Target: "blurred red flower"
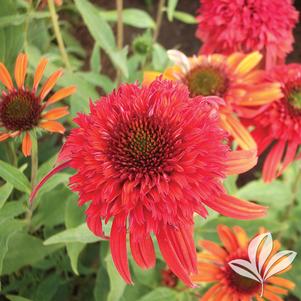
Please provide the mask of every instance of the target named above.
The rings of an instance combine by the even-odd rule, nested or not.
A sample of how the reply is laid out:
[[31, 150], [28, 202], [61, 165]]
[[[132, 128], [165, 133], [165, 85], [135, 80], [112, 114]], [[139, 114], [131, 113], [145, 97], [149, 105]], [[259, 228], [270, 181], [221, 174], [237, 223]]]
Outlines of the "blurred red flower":
[[291, 0], [248, 0], [244, 1], [238, 0], [200, 0], [201, 5], [198, 18], [199, 22], [198, 30], [196, 34], [204, 43], [201, 49], [202, 54], [220, 53], [225, 54], [230, 54], [236, 51], [250, 52], [256, 50], [261, 51], [265, 56], [265, 64], [268, 69], [278, 63], [284, 63], [287, 54], [292, 51], [292, 45], [294, 41], [293, 34], [293, 29], [297, 22], [299, 14], [293, 5]]
[[126, 238], [129, 233], [131, 251], [134, 259], [141, 268], [151, 268], [155, 263], [155, 254], [151, 234], [156, 236], [162, 255], [172, 271], [187, 285], [192, 286], [189, 275], [196, 270], [196, 255], [193, 237], [193, 217], [195, 212], [204, 217], [208, 215], [205, 205], [227, 216], [242, 219], [252, 219], [264, 216], [266, 209], [261, 206], [231, 197], [224, 190], [222, 182], [227, 174], [244, 172], [256, 164], [256, 151], [231, 151], [225, 142], [227, 134], [220, 128], [217, 110], [216, 97], [200, 97], [190, 98], [188, 88], [184, 85], [158, 79], [149, 85], [141, 88], [136, 84], [123, 85], [111, 94], [90, 105], [91, 111], [90, 115], [80, 114], [75, 120], [79, 127], [72, 131], [63, 148], [60, 158], [61, 165], [52, 171], [35, 189], [32, 198], [49, 176], [68, 166], [74, 168], [77, 172], [70, 180], [71, 189], [79, 193], [79, 205], [92, 201], [87, 211], [87, 224], [96, 235], [103, 236], [102, 221], [108, 222], [111, 217], [113, 221], [110, 236], [110, 245], [113, 259], [117, 269], [127, 283], [132, 283], [127, 258]]
[[269, 81], [280, 81], [283, 97], [262, 108], [260, 113], [255, 117], [250, 118], [250, 123], [256, 127], [252, 134], [258, 145], [258, 153], [260, 154], [270, 146], [273, 145], [268, 154], [265, 160], [263, 168], [263, 178], [267, 183], [278, 177], [293, 160], [297, 158], [297, 153], [298, 149], [301, 144], [301, 64], [291, 64], [275, 67], [269, 74]]

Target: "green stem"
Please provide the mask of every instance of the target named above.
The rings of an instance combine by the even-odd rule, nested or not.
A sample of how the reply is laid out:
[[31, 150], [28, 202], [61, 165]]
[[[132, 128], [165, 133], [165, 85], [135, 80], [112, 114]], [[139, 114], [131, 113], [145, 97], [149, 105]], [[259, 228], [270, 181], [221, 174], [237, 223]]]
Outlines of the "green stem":
[[31, 134], [32, 145], [31, 158], [31, 182], [32, 188], [34, 187], [37, 181], [38, 163], [38, 147], [37, 138], [35, 134]]
[[[123, 46], [124, 31], [123, 20], [123, 0], [116, 0], [117, 19], [117, 46], [119, 50], [122, 50]], [[117, 85], [118, 87], [121, 83], [121, 71], [119, 68], [117, 71]]]
[[32, 10], [32, 0], [29, 0], [28, 2], [29, 8], [28, 6], [27, 14], [24, 27], [24, 47], [25, 51], [27, 50], [28, 46], [28, 34], [30, 19], [31, 14]]
[[67, 69], [71, 71], [72, 70], [71, 66], [63, 40], [59, 25], [58, 20], [58, 16], [56, 10], [55, 5], [53, 0], [48, 0], [48, 4], [49, 10], [51, 16], [53, 28], [55, 34], [59, 49], [61, 53], [62, 59]]
[[14, 141], [6, 141], [5, 145], [6, 147], [8, 159], [11, 165], [15, 166], [16, 168], [17, 166], [18, 161], [17, 157], [14, 143], [12, 142]]
[[158, 39], [161, 27], [163, 15], [164, 10], [165, 0], [159, 0], [159, 2], [157, 12], [156, 21], [156, 25], [153, 36], [153, 42], [155, 43], [157, 40]]

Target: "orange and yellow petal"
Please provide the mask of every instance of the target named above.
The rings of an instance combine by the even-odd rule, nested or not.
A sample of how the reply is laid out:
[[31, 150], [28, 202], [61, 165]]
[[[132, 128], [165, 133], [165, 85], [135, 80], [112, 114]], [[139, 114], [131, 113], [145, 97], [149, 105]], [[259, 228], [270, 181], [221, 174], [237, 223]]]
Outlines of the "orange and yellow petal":
[[252, 150], [257, 149], [257, 145], [250, 133], [248, 131], [241, 123], [238, 119], [231, 114], [222, 114], [221, 112], [220, 116], [221, 124], [224, 129], [232, 136], [233, 136], [235, 140], [238, 144], [243, 150]]
[[248, 236], [244, 229], [238, 226], [234, 226], [233, 229], [235, 233], [239, 246], [243, 249], [246, 249], [248, 247], [249, 241], [250, 241]]
[[48, 61], [46, 58], [42, 58], [39, 63], [36, 69], [34, 77], [33, 90], [36, 91], [39, 84], [43, 76], [45, 69], [47, 65]]
[[20, 53], [17, 58], [14, 71], [15, 78], [17, 85], [18, 89], [19, 88], [23, 87], [26, 75], [27, 66], [28, 62], [28, 59], [26, 54]]
[[68, 107], [67, 106], [63, 107], [55, 108], [49, 111], [42, 115], [43, 119], [50, 120], [56, 120], [65, 116], [69, 114]]
[[60, 69], [56, 71], [47, 79], [47, 80], [42, 87], [40, 94], [41, 99], [43, 100], [55, 85], [58, 79], [62, 76], [64, 70]]
[[0, 63], [0, 80], [3, 84], [8, 90], [13, 90], [14, 87], [13, 84], [11, 77], [6, 67], [3, 63]]
[[75, 93], [76, 91], [76, 87], [74, 86], [70, 86], [61, 89], [56, 92], [47, 100], [46, 105], [46, 106], [50, 106], [49, 105], [57, 102]]
[[258, 160], [257, 154], [257, 150], [242, 150], [240, 151], [233, 151], [228, 153], [227, 159], [226, 163], [227, 169], [226, 171], [228, 175], [239, 174], [243, 173], [249, 170], [254, 167], [257, 163], [257, 158]]
[[39, 127], [40, 127], [50, 132], [55, 132], [63, 134], [65, 131], [65, 130], [64, 126], [60, 123], [56, 121], [41, 121], [39, 125]]
[[162, 73], [154, 71], [146, 71], [144, 72], [143, 81], [143, 85], [148, 85], [152, 83], [156, 78], [162, 75]]
[[261, 54], [257, 51], [255, 51], [245, 56], [239, 63], [235, 69], [234, 73], [237, 75], [242, 76], [246, 75], [248, 73], [252, 70], [258, 65], [262, 58], [262, 54]]
[[287, 279], [279, 277], [274, 277], [276, 276], [272, 277], [268, 279], [268, 283], [275, 284], [275, 285], [284, 287], [288, 289], [294, 289], [295, 287], [295, 283]]
[[26, 132], [23, 139], [22, 144], [22, 151], [25, 157], [27, 157], [31, 155], [32, 141], [30, 135], [30, 133], [28, 132]]

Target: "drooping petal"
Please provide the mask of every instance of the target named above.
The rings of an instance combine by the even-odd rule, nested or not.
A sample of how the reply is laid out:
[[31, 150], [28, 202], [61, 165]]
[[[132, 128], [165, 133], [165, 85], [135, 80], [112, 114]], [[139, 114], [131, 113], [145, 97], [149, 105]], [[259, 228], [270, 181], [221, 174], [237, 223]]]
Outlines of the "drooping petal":
[[13, 90], [14, 87], [13, 84], [11, 77], [7, 69], [3, 63], [0, 63], [0, 80], [8, 90]]
[[10, 136], [10, 134], [6, 133], [0, 133], [0, 142], [7, 140]]
[[128, 261], [126, 242], [126, 215], [119, 215], [114, 218], [112, 225], [110, 237], [110, 247], [113, 261], [118, 271], [124, 280], [129, 284], [133, 284], [130, 273]]
[[46, 103], [46, 107], [50, 105], [51, 104], [55, 103], [75, 93], [76, 91], [76, 87], [74, 86], [68, 86], [70, 87], [63, 88], [54, 93], [47, 101]]
[[155, 252], [151, 236], [150, 235], [146, 235], [142, 238], [138, 240], [135, 239], [135, 234], [131, 232], [130, 237], [130, 245], [132, 253], [132, 255], [137, 264], [142, 268], [146, 269], [151, 268], [154, 266], [156, 261]]
[[207, 199], [204, 203], [212, 209], [226, 216], [238, 219], [246, 220], [260, 218], [266, 216], [267, 207], [259, 205], [224, 194], [219, 197], [217, 200]]
[[165, 260], [169, 267], [177, 277], [179, 277], [187, 286], [194, 287], [194, 286], [189, 276], [189, 271], [187, 271], [183, 265], [174, 247], [166, 230], [167, 229], [160, 229], [160, 232], [156, 234], [160, 250]]
[[50, 120], [51, 121], [41, 121], [38, 126], [50, 132], [57, 132], [63, 134], [64, 134], [65, 130], [64, 126], [60, 123], [59, 122]]
[[27, 67], [28, 59], [26, 54], [20, 53], [17, 58], [14, 71], [16, 83], [17, 83], [17, 87], [19, 88], [23, 87], [26, 75], [26, 71]]
[[56, 71], [47, 79], [47, 80], [44, 84], [40, 92], [40, 98], [43, 100], [51, 90], [54, 86], [59, 78], [62, 76], [64, 70], [60, 69]]
[[299, 144], [296, 142], [293, 141], [287, 144], [287, 146], [286, 153], [281, 167], [277, 174], [277, 177], [281, 175], [290, 163], [292, 163], [296, 155]]
[[29, 201], [31, 205], [32, 203], [41, 187], [42, 187], [44, 183], [46, 183], [48, 179], [49, 179], [54, 175], [64, 169], [68, 167], [69, 167], [70, 163], [70, 159], [69, 161], [65, 161], [65, 162], [59, 165], [50, 171], [37, 185], [33, 190], [30, 196]]
[[32, 141], [30, 135], [31, 134], [27, 131], [24, 136], [22, 143], [22, 151], [25, 157], [27, 157], [31, 155]]
[[278, 169], [283, 155], [286, 143], [287, 142], [283, 140], [279, 140], [270, 152], [265, 160], [263, 168], [263, 174], [262, 172], [263, 180], [268, 183], [272, 181], [276, 178]]
[[69, 114], [68, 108], [66, 105], [65, 107], [61, 107], [53, 109], [43, 114], [43, 119], [50, 120], [56, 120], [65, 116]]
[[34, 77], [33, 90], [36, 91], [39, 84], [43, 76], [46, 66], [48, 62], [49, 61], [45, 58], [42, 58], [39, 63], [36, 70]]
[[233, 151], [228, 153], [226, 164], [227, 168], [227, 173], [228, 175], [239, 174], [243, 173], [249, 170], [254, 167], [257, 163], [257, 151], [255, 150], [245, 150], [241, 151]]

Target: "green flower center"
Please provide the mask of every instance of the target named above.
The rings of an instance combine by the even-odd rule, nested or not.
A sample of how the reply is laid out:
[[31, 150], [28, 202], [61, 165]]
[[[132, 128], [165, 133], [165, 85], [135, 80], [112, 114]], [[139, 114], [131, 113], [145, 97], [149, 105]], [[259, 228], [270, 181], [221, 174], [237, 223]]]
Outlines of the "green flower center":
[[290, 94], [288, 98], [290, 104], [296, 109], [301, 109], [301, 87], [300, 87], [293, 89], [290, 93]]
[[200, 95], [203, 96], [223, 96], [227, 88], [227, 84], [228, 80], [223, 72], [217, 68], [212, 66], [198, 66], [193, 69], [186, 75], [186, 79], [187, 83], [191, 96], [195, 97]]

